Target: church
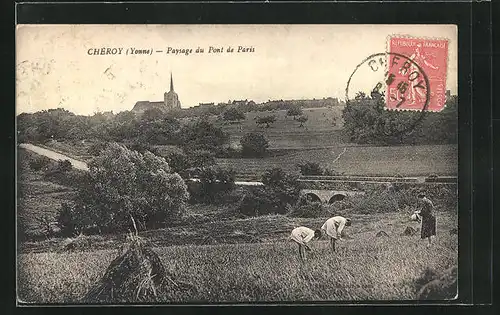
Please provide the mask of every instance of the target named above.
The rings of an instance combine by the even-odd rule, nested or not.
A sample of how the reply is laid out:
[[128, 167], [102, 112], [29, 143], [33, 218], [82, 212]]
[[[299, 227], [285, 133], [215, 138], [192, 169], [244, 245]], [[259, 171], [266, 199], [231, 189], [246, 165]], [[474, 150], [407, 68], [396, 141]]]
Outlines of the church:
[[164, 93], [164, 101], [138, 101], [133, 107], [132, 111], [136, 113], [142, 113], [146, 110], [156, 108], [154, 109], [159, 109], [165, 112], [176, 109], [181, 109], [181, 104], [177, 94], [174, 90], [173, 80], [172, 73], [171, 74], [170, 87], [170, 91]]

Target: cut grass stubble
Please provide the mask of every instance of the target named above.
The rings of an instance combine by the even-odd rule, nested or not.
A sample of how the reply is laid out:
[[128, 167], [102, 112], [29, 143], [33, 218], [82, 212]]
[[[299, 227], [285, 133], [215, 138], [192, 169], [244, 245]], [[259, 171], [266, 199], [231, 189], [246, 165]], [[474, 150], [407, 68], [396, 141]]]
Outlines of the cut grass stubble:
[[[443, 235], [429, 250], [418, 237], [390, 237], [386, 238], [362, 237], [340, 242], [336, 253], [330, 253], [326, 241], [315, 242], [306, 262], [301, 262], [298, 258], [296, 245], [290, 242], [281, 242], [258, 244], [230, 244], [207, 246], [175, 246], [155, 249], [171, 276], [197, 287], [195, 291], [177, 291], [163, 298], [165, 302], [228, 302], [354, 300], [377, 300], [416, 299], [416, 292], [413, 284], [425, 268], [442, 271], [457, 263], [456, 235]], [[59, 303], [77, 303], [87, 291], [104, 273], [108, 265], [118, 254], [112, 250], [90, 252], [64, 253], [23, 254], [19, 256], [19, 299], [26, 302]]]

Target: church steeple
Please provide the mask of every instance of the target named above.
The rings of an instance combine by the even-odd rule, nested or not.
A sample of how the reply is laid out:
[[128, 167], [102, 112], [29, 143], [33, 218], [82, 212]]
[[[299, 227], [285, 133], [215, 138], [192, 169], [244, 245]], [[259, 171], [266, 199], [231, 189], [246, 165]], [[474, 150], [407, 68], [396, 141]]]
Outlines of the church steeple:
[[172, 75], [172, 71], [171, 74], [170, 87], [170, 91], [174, 91], [173, 80]]

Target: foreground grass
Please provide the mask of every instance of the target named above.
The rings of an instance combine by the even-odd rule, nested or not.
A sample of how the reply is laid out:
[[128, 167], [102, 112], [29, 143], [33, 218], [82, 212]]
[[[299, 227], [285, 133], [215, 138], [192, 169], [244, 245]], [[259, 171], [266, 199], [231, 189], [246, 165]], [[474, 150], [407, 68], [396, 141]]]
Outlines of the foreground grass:
[[[250, 244], [225, 244], [205, 246], [190, 245], [165, 247], [156, 249], [166, 267], [175, 279], [193, 284], [196, 289], [189, 291], [173, 291], [162, 298], [167, 302], [239, 302], [264, 301], [377, 300], [416, 299], [415, 281], [427, 267], [439, 272], [457, 264], [457, 236], [449, 234], [447, 229], [457, 225], [452, 216], [444, 215], [438, 218], [438, 237], [434, 246], [429, 249], [425, 248], [425, 244], [418, 236], [406, 237], [400, 235], [402, 224], [395, 215], [374, 222], [360, 221], [350, 232], [353, 238], [338, 243], [338, 252], [333, 254], [328, 251], [326, 240], [313, 243], [314, 250], [305, 264], [298, 261], [296, 245], [287, 240], [287, 235], [281, 235], [271, 242]], [[115, 249], [71, 253], [27, 253], [18, 256], [18, 296], [21, 301], [37, 303], [76, 303], [98, 278], [102, 276], [109, 264], [118, 255]], [[381, 229], [387, 230], [389, 237], [375, 237], [375, 232]]]

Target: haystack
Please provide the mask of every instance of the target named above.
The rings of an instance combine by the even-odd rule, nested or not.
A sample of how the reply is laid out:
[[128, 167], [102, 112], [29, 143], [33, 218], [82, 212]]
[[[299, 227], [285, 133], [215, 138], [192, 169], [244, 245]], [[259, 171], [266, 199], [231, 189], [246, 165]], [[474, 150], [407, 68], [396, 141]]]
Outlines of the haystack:
[[383, 231], [379, 231], [376, 235], [376, 237], [387, 237], [389, 236], [386, 232], [382, 230]]
[[453, 266], [445, 271], [441, 276], [433, 280], [422, 286], [418, 292], [418, 299], [423, 300], [447, 300], [452, 299], [456, 296], [457, 292], [457, 266]]
[[417, 234], [417, 230], [416, 230], [413, 228], [409, 226], [407, 226], [403, 233], [403, 235], [408, 236], [412, 236]]
[[105, 303], [128, 302], [144, 302], [165, 301], [172, 292], [172, 290], [183, 290], [194, 289], [191, 285], [178, 281], [174, 281], [165, 268], [158, 256], [152, 248], [151, 244], [139, 236], [130, 234], [128, 237], [121, 254], [111, 262], [102, 278], [90, 289], [83, 299], [83, 303]]
[[165, 269], [156, 253], [149, 247], [143, 239], [137, 236], [129, 236], [128, 241], [121, 255], [114, 259], [108, 267], [104, 275], [88, 292], [84, 298], [84, 302], [89, 303], [130, 302], [138, 301], [153, 300], [160, 292], [164, 283], [166, 275]]
[[82, 234], [79, 234], [77, 237], [64, 239], [60, 244], [59, 252], [72, 251], [76, 251], [83, 250], [91, 248], [92, 244], [92, 242], [90, 238], [89, 237]]

